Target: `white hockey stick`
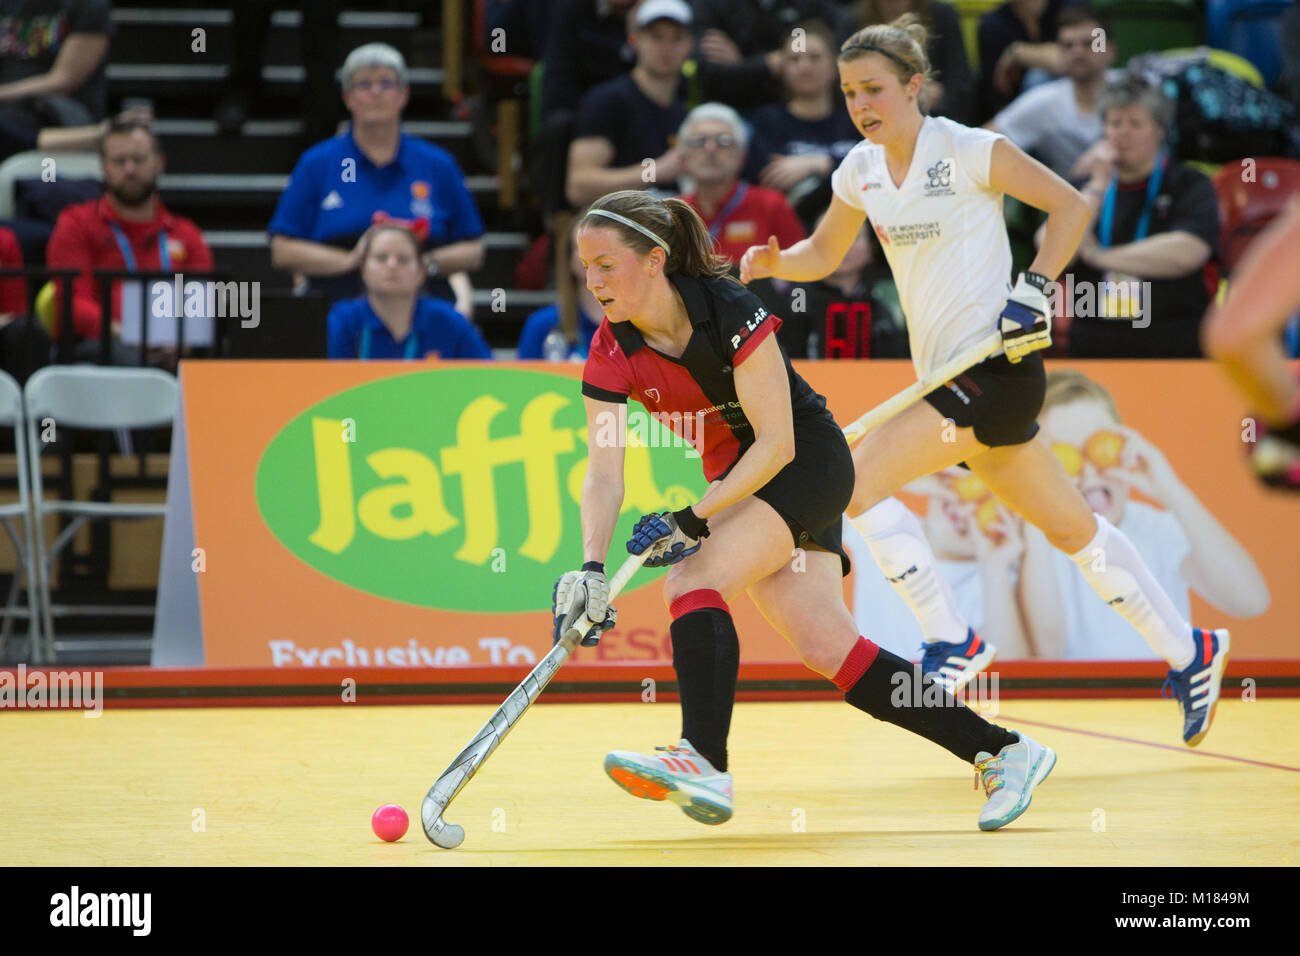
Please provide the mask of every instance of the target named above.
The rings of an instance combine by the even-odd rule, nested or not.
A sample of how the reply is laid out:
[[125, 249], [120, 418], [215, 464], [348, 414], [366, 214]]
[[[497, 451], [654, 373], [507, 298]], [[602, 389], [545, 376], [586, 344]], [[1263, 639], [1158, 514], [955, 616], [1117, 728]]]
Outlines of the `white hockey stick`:
[[[583, 634], [597, 623], [589, 620], [584, 613], [582, 624], [570, 623], [561, 639], [507, 698], [429, 790], [422, 804], [422, 821], [424, 832], [430, 841], [442, 848], [456, 848], [464, 841], [464, 827], [446, 822], [442, 817], [446, 808], [521, 718], [576, 647]], [[629, 557], [611, 579], [608, 600], [611, 604], [642, 565], [649, 553]]]
[[851, 445], [873, 429], [910, 406], [927, 394], [963, 372], [998, 353], [1002, 348], [1001, 332], [995, 331], [966, 352], [954, 358], [908, 388], [867, 412], [844, 429], [845, 437]]

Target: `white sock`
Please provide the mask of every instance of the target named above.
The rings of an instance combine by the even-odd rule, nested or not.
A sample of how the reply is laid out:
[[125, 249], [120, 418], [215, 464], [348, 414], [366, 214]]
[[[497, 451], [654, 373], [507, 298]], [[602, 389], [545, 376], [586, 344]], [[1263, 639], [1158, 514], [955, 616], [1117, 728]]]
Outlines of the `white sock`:
[[927, 642], [965, 643], [968, 628], [957, 610], [951, 588], [939, 572], [936, 559], [916, 516], [896, 498], [888, 497], [851, 521], [864, 539], [882, 572], [916, 616]]
[[1182, 618], [1163, 589], [1151, 574], [1127, 537], [1100, 515], [1095, 515], [1098, 529], [1093, 541], [1082, 550], [1071, 557], [1096, 593], [1129, 621], [1142, 635], [1152, 649], [1167, 660], [1173, 668], [1181, 670], [1190, 664], [1195, 653], [1190, 624]]

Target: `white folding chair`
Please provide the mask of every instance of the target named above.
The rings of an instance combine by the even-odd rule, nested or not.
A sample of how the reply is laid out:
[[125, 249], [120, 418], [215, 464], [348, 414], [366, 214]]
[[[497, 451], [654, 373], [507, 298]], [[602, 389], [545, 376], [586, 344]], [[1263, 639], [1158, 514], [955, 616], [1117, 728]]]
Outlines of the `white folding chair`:
[[[26, 383], [25, 400], [32, 496], [36, 527], [35, 537], [37, 580], [43, 624], [41, 630], [48, 662], [54, 662], [57, 649], [54, 640], [53, 616], [62, 615], [150, 614], [153, 608], [106, 605], [52, 605], [49, 580], [57, 557], [86, 522], [98, 519], [139, 519], [165, 516], [165, 503], [123, 503], [44, 499], [38, 430], [45, 419], [51, 419], [56, 429], [65, 428], [106, 431], [122, 428], [152, 428], [172, 425], [177, 408], [178, 388], [176, 379], [164, 371], [148, 368], [125, 368], [78, 365], [46, 367], [35, 372]], [[73, 519], [46, 549], [43, 520], [47, 514], [71, 515]], [[74, 642], [64, 642], [58, 646], [74, 647]]]
[[[0, 657], [7, 655], [14, 617], [26, 617], [28, 621], [27, 656], [39, 663], [40, 647], [40, 615], [38, 611], [38, 590], [33, 569], [35, 565], [32, 532], [26, 440], [23, 427], [23, 396], [17, 381], [7, 372], [0, 370], [0, 426], [13, 429], [17, 462], [19, 498], [17, 502], [0, 504], [0, 521], [14, 546], [16, 560], [11, 587], [4, 611], [3, 625], [0, 629]], [[17, 607], [18, 593], [26, 576], [27, 608]], [[13, 523], [15, 519], [20, 519], [23, 527], [21, 541]]]
[[103, 179], [99, 155], [94, 152], [47, 152], [32, 150], [16, 154], [0, 163], [0, 219], [14, 218], [16, 182], [24, 180], [39, 180], [53, 172], [62, 181], [66, 179]]

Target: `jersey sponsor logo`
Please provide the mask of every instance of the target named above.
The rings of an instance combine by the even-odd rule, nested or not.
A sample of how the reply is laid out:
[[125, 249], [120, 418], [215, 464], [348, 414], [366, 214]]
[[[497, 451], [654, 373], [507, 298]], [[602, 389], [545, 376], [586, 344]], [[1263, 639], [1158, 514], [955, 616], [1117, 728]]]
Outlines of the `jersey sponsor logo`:
[[641, 390], [652, 399], [656, 403], [660, 403], [661, 399], [660, 394], [658, 389], [652, 387]]
[[339, 193], [335, 190], [331, 190], [329, 194], [321, 201], [320, 208], [324, 210], [331, 210], [339, 208], [343, 205], [343, 201]]
[[731, 342], [733, 349], [738, 349], [751, 333], [759, 327], [763, 321], [769, 314], [765, 308], [760, 307], [754, 314], [752, 318], [747, 321], [745, 326], [737, 334], [732, 337]]
[[868, 191], [872, 189], [876, 189], [883, 188], [883, 183], [879, 181], [868, 181], [861, 186], [861, 191]]
[[424, 181], [416, 180], [411, 183], [410, 189], [413, 199], [421, 200], [428, 199], [431, 194], [430, 184]]
[[936, 221], [883, 226], [888, 236], [881, 234], [882, 227], [876, 226], [877, 233], [883, 243], [889, 243], [897, 247], [906, 247], [915, 245], [923, 241], [938, 238], [941, 233], [940, 224]]
[[954, 160], [949, 158], [939, 160], [926, 170], [927, 182], [924, 188], [924, 195], [929, 196], [950, 196], [955, 194], [951, 186], [951, 181], [953, 173]]

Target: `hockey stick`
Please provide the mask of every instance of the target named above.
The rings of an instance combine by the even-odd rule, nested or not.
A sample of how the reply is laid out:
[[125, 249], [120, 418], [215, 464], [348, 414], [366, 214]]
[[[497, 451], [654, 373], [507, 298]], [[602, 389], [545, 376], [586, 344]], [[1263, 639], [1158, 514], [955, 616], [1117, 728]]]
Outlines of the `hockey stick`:
[[[567, 619], [563, 637], [505, 700], [429, 790], [422, 803], [422, 820], [424, 832], [430, 841], [442, 848], [457, 848], [463, 841], [465, 832], [462, 826], [446, 822], [442, 817], [446, 808], [521, 718], [576, 647], [584, 632], [597, 624], [584, 616], [582, 626]], [[648, 554], [629, 556], [611, 580], [608, 600], [611, 604], [642, 565]]]
[[966, 352], [954, 358], [908, 388], [867, 412], [844, 429], [845, 437], [851, 445], [873, 429], [910, 406], [927, 394], [968, 369], [998, 353], [1002, 347], [1001, 332], [995, 331]]

